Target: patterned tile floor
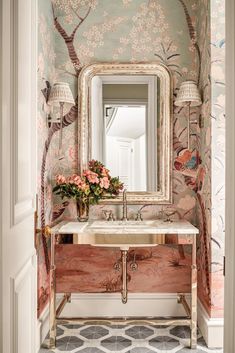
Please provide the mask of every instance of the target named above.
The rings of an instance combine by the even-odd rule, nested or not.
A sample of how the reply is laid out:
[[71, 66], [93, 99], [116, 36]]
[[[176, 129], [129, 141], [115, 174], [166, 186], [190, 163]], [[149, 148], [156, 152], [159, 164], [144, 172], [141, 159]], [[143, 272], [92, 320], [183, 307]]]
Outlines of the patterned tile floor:
[[[136, 326], [130, 325], [126, 326], [114, 325], [106, 325], [96, 324], [92, 325], [60, 325], [57, 329], [57, 347], [53, 350], [42, 348], [38, 353], [63, 353], [65, 352], [80, 353], [152, 353], [156, 352], [161, 353], [202, 353], [206, 352], [217, 353], [222, 353], [223, 349], [208, 349], [200, 333], [198, 331], [198, 346], [196, 350], [191, 350], [188, 348], [189, 344], [190, 331], [188, 327], [180, 326], [175, 327], [173, 326], [164, 327], [160, 326]], [[48, 343], [46, 339], [44, 344]]]

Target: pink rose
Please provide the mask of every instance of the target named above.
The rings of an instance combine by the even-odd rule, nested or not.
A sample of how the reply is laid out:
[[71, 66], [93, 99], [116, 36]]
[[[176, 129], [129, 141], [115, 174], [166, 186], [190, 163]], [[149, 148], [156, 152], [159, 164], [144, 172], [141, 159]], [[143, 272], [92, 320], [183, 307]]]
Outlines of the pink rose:
[[80, 180], [80, 177], [76, 174], [74, 174], [72, 175], [67, 178], [67, 182], [71, 184], [74, 184]]
[[66, 178], [62, 175], [57, 175], [56, 178], [56, 183], [60, 185], [61, 184], [67, 183], [66, 182]]
[[110, 185], [110, 182], [108, 178], [106, 177], [104, 177], [100, 179], [100, 186], [101, 188], [108, 189]]
[[109, 175], [109, 170], [107, 168], [103, 167], [102, 166], [101, 175], [105, 177]]
[[83, 175], [84, 176], [86, 177], [87, 176], [92, 172], [89, 170], [84, 170]]
[[97, 184], [99, 183], [98, 174], [93, 172], [89, 170], [85, 170], [87, 171], [84, 171], [83, 175], [87, 178], [90, 183]]
[[89, 185], [84, 182], [82, 182], [79, 187], [83, 192], [87, 192], [89, 189]]
[[80, 186], [82, 182], [82, 180], [80, 176], [76, 175], [73, 177], [74, 184], [78, 186]]

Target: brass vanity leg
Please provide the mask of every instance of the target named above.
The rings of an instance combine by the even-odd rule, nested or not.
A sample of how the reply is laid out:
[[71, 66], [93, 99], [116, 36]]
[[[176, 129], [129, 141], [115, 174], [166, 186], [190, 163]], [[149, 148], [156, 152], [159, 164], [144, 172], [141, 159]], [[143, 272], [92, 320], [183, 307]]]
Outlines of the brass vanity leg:
[[191, 340], [190, 345], [191, 349], [195, 349], [197, 346], [197, 274], [196, 253], [196, 236], [193, 237], [192, 250], [192, 256], [191, 277]]
[[177, 299], [179, 304], [182, 304], [186, 313], [189, 318], [191, 317], [191, 313], [190, 308], [185, 298], [185, 294], [178, 294], [178, 299]]
[[50, 277], [50, 296], [49, 301], [50, 299], [49, 307], [50, 313], [49, 326], [50, 324], [49, 331], [49, 348], [55, 348], [56, 342], [56, 273], [55, 258], [54, 254], [55, 248], [55, 236], [53, 233], [51, 236], [51, 256]]
[[127, 303], [127, 255], [128, 251], [126, 250], [121, 250], [122, 264], [122, 293], [121, 291], [122, 299], [122, 303], [125, 304]]

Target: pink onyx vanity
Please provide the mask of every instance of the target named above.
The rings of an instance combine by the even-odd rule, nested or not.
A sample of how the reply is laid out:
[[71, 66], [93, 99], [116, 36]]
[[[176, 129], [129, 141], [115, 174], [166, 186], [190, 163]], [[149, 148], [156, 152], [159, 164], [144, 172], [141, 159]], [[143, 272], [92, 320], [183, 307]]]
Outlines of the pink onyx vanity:
[[[197, 342], [197, 275], [196, 252], [196, 237], [199, 231], [195, 226], [184, 220], [171, 222], [165, 222], [161, 220], [150, 220], [148, 221], [115, 221], [111, 222], [103, 221], [93, 221], [84, 223], [76, 222], [61, 222], [49, 230], [51, 238], [51, 256], [50, 279], [50, 333], [49, 344], [50, 348], [56, 347], [56, 324], [63, 323], [78, 322], [78, 323], [103, 321], [112, 322], [117, 322], [124, 325], [128, 323], [142, 324], [145, 323], [157, 325], [187, 325], [191, 328], [190, 348], [196, 348]], [[127, 274], [127, 255], [130, 247], [141, 247], [163, 245], [176, 245], [180, 246], [191, 245], [191, 298], [189, 305], [186, 299], [185, 293], [178, 293], [178, 303], [182, 304], [185, 310], [186, 315], [182, 317], [129, 317], [61, 317], [64, 306], [71, 301], [71, 293], [65, 293], [57, 308], [56, 307], [56, 275], [55, 248], [56, 244], [64, 244], [65, 247], [67, 242], [76, 246], [84, 244], [88, 245], [104, 247], [119, 248], [121, 253], [122, 288], [121, 297], [123, 304], [127, 303], [128, 297]]]

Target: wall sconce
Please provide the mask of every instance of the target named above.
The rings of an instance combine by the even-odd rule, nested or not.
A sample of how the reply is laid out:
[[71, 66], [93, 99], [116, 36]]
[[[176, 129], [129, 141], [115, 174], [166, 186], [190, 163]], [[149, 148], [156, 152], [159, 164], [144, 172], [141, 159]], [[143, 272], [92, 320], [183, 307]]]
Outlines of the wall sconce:
[[190, 149], [190, 108], [200, 106], [202, 103], [201, 97], [197, 86], [196, 82], [192, 81], [186, 81], [182, 83], [181, 84], [175, 102], [176, 107], [177, 106], [188, 106], [188, 149]]
[[54, 106], [60, 108], [60, 126], [59, 145], [59, 156], [62, 156], [62, 130], [63, 115], [68, 113], [71, 108], [75, 103], [71, 90], [68, 83], [62, 82], [56, 82], [51, 89], [50, 94], [48, 101], [48, 105]]

